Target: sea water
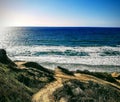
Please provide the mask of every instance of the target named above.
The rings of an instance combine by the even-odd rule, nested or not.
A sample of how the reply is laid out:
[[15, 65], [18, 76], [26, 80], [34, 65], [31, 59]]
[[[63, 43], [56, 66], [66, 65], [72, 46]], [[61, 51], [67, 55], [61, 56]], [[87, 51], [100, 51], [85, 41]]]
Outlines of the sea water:
[[53, 69], [58, 66], [64, 67], [69, 69], [71, 70], [75, 70], [79, 69], [80, 70], [101, 71], [108, 71], [106, 72], [119, 71], [120, 73], [120, 28], [107, 28], [87, 27], [14, 27], [8, 28], [6, 28], [0, 32], [0, 48], [4, 48], [7, 52], [9, 57], [13, 60], [19, 60], [32, 61], [37, 62], [45, 67]]

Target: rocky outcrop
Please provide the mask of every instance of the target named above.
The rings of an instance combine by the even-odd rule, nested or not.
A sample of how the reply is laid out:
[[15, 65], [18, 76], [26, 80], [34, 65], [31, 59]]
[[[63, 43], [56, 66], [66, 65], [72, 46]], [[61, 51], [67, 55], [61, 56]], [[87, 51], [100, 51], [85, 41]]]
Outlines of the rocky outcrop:
[[20, 63], [17, 61], [15, 61], [15, 63], [8, 58], [5, 50], [1, 49], [0, 52], [0, 102], [31, 102], [32, 95], [39, 91], [39, 89], [43, 88], [46, 84], [48, 84], [56, 79], [54, 79], [53, 71], [46, 69], [38, 64], [34, 62], [29, 62], [21, 61]]
[[62, 74], [73, 75], [73, 72], [71, 72], [68, 70], [59, 66], [58, 65], [55, 69], [55, 73], [60, 74]]
[[7, 55], [5, 50], [4, 49], [0, 49], [0, 63], [6, 64], [9, 65], [16, 66], [14, 62], [9, 59]]
[[93, 81], [84, 82], [74, 79], [70, 80], [64, 82], [62, 87], [58, 88], [53, 94], [54, 98], [55, 101], [53, 102], [119, 102], [120, 98], [120, 92], [108, 85], [100, 84]]

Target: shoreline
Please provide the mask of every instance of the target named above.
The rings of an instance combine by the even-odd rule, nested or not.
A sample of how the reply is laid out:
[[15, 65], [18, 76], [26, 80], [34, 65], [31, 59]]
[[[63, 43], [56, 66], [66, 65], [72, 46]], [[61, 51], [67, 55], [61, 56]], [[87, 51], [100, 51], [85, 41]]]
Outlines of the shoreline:
[[[68, 63], [70, 64], [62, 63], [54, 63], [48, 62], [50, 63], [46, 62], [42, 63], [36, 62], [37, 63], [48, 69], [54, 70], [57, 66], [60, 66], [68, 70], [73, 71], [81, 70], [82, 71], [87, 70], [91, 72], [105, 72], [109, 73], [116, 72], [120, 72], [120, 65], [94, 65], [80, 64], [76, 64]], [[16, 63], [25, 62], [23, 63], [28, 62], [33, 62], [31, 61], [17, 60], [12, 61]]]

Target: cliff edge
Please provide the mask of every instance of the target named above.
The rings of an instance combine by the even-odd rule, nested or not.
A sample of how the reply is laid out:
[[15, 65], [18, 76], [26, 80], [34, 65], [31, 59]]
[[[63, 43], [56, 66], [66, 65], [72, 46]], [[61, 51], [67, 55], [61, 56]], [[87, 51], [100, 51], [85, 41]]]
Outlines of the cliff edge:
[[33, 62], [17, 61], [13, 61], [9, 59], [4, 49], [1, 49], [0, 52], [0, 94], [0, 102], [51, 102], [74, 102], [72, 101], [79, 102], [119, 102], [120, 98], [120, 73], [118, 72], [108, 73], [98, 72], [94, 72], [84, 71], [78, 70], [73, 72], [66, 69], [58, 66], [55, 70], [52, 70], [45, 68], [37, 63]]

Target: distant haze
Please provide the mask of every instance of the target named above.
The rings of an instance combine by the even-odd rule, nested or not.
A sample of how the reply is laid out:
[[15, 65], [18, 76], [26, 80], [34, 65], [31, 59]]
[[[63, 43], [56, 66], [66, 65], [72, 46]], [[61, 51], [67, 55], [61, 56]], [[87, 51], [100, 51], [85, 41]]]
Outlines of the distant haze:
[[108, 27], [120, 27], [120, 0], [0, 0], [0, 14], [2, 15], [0, 18], [1, 25], [10, 26], [85, 26], [89, 27], [89, 26]]

